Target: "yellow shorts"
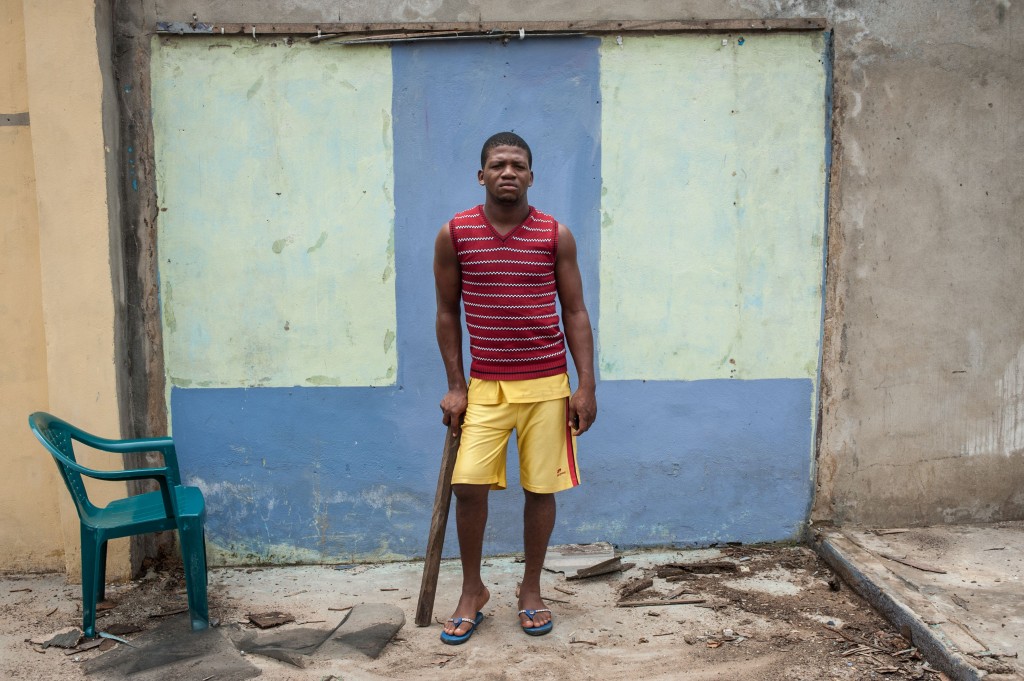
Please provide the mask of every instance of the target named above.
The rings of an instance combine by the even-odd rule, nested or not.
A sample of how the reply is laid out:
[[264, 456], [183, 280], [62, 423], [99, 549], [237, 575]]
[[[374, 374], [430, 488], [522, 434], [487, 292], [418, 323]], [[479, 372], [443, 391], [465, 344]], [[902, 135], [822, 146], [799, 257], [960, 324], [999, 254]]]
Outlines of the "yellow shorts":
[[581, 482], [577, 465], [576, 440], [568, 426], [568, 397], [531, 403], [468, 404], [462, 428], [462, 437], [453, 475], [452, 484], [487, 484], [496, 490], [506, 488], [506, 459], [507, 447], [512, 431], [516, 431], [520, 470], [520, 481], [524, 489], [537, 493], [553, 493], [577, 486]]

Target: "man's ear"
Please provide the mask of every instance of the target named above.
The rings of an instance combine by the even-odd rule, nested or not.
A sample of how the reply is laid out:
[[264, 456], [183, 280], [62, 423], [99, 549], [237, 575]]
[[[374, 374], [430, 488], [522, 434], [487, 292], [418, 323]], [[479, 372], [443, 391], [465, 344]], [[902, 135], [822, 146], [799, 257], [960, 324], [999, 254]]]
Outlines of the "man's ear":
[[530, 179], [528, 187], [529, 185], [531, 188], [534, 181], [534, 174], [532, 170], [530, 172]]
[[478, 180], [479, 184], [483, 185], [484, 183], [484, 174], [482, 169], [478, 171]]

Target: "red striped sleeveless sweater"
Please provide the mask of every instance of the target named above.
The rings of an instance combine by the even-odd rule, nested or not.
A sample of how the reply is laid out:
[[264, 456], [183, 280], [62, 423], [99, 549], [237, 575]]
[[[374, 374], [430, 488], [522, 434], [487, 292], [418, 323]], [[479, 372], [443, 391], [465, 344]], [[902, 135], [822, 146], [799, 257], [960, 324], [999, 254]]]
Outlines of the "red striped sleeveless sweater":
[[462, 296], [471, 348], [470, 376], [489, 380], [522, 380], [557, 375], [566, 371], [565, 343], [555, 305], [556, 293], [555, 266], [558, 237], [557, 222], [549, 215], [540, 212], [531, 206], [527, 219], [502, 238], [488, 221], [481, 205], [455, 215], [448, 225], [461, 270]]

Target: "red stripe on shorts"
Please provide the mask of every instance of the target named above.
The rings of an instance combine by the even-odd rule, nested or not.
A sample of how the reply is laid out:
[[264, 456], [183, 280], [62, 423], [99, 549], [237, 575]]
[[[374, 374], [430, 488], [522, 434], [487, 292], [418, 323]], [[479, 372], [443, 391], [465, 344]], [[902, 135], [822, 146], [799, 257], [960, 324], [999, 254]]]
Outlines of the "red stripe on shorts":
[[565, 399], [567, 451], [567, 463], [573, 487], [579, 484], [573, 445], [572, 430], [569, 424], [569, 398]]

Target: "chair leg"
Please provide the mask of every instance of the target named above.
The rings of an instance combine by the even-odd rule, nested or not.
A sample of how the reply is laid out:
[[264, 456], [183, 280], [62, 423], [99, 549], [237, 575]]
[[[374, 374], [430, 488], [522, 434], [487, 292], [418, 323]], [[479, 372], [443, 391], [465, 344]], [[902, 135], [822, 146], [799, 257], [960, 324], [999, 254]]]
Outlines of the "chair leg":
[[99, 557], [96, 586], [96, 600], [97, 604], [106, 600], [105, 595], [105, 574], [107, 559], [107, 553], [108, 543], [104, 541], [100, 546], [99, 551]]
[[97, 600], [98, 592], [103, 590], [103, 581], [105, 577], [101, 559], [101, 553], [105, 552], [106, 542], [98, 542], [94, 533], [82, 525], [80, 529], [81, 543], [81, 562], [83, 630], [86, 637], [92, 638], [96, 636], [95, 625]]
[[207, 570], [204, 529], [202, 519], [195, 517], [179, 518], [179, 537], [184, 567], [192, 631], [205, 630], [209, 625], [207, 590]]

